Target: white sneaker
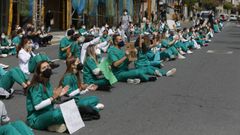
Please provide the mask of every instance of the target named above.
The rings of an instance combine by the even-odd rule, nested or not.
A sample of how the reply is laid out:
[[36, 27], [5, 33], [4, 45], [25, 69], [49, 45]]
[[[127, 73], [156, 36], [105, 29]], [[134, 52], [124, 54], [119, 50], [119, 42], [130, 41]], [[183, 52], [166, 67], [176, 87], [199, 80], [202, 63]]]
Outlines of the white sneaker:
[[1, 54], [0, 57], [4, 58], [8, 56], [7, 54]]
[[98, 103], [95, 107], [100, 110], [103, 110], [104, 109], [104, 105], [102, 103]]
[[179, 54], [178, 57], [178, 59], [185, 59], [187, 57], [182, 56], [184, 55]]
[[132, 84], [134, 83], [134, 79], [127, 79], [127, 83]]
[[134, 79], [134, 84], [138, 84], [142, 81], [140, 79]]
[[67, 129], [65, 124], [59, 124], [57, 125], [53, 125], [48, 127], [48, 131], [54, 132], [61, 133], [65, 132]]
[[169, 70], [166, 74], [167, 77], [174, 75], [176, 72], [176, 68], [172, 68], [174, 69]]
[[155, 75], [159, 77], [162, 77], [162, 74], [158, 71], [160, 70], [155, 70]]
[[0, 63], [0, 66], [4, 69], [6, 69], [10, 66], [8, 65], [7, 65]]
[[193, 52], [190, 50], [187, 51], [188, 54], [192, 54]]
[[179, 51], [181, 55], [185, 55], [186, 53], [181, 50]]
[[197, 46], [196, 49], [201, 49], [201, 46]]

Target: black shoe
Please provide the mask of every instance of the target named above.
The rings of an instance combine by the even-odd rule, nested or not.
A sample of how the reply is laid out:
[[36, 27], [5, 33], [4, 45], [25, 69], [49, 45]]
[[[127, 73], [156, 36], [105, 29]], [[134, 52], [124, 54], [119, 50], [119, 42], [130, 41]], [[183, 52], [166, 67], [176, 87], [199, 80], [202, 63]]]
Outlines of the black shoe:
[[59, 67], [60, 65], [53, 62], [51, 62], [50, 65], [51, 68], [54, 69]]
[[157, 79], [157, 77], [149, 77], [149, 81], [156, 81]]
[[112, 86], [106, 85], [102, 86], [98, 86], [97, 90], [100, 91], [110, 91], [111, 87]]

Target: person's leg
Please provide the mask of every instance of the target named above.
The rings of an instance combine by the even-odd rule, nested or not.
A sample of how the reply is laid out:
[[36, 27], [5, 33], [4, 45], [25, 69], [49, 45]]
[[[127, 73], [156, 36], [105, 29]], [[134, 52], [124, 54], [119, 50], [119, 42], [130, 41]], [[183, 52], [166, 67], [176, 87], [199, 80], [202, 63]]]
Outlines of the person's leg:
[[20, 68], [14, 68], [9, 71], [10, 73], [11, 71], [11, 75], [14, 81], [18, 83], [20, 85], [24, 87], [26, 86], [23, 86], [23, 83], [27, 83], [27, 79], [28, 79], [26, 75], [22, 72]]
[[33, 123], [29, 123], [29, 124], [32, 128], [40, 130], [44, 130], [48, 128], [50, 126], [58, 124], [63, 124], [64, 122], [64, 120], [60, 109], [55, 109], [50, 111], [49, 111], [37, 116], [37, 117]]
[[75, 103], [79, 106], [89, 106], [98, 111], [99, 111], [96, 107], [96, 106], [100, 101], [98, 97], [94, 96], [88, 96], [86, 97], [82, 97], [78, 98], [77, 102]]
[[110, 85], [109, 81], [107, 79], [103, 78], [104, 79], [102, 79], [95, 80], [91, 83], [99, 86], [105, 86]]
[[11, 125], [22, 135], [34, 135], [33, 131], [23, 122], [21, 121], [15, 121], [17, 122], [12, 122]]
[[131, 69], [133, 70], [124, 71], [116, 75], [116, 79], [117, 77], [118, 81], [125, 82], [128, 80], [126, 79], [135, 79], [137, 78], [142, 80], [140, 81], [148, 81], [149, 79], [149, 77], [142, 72], [144, 71], [137, 69]]
[[0, 126], [0, 135], [24, 135], [20, 133], [19, 132], [19, 131], [14, 128], [11, 124], [7, 124], [7, 125]]

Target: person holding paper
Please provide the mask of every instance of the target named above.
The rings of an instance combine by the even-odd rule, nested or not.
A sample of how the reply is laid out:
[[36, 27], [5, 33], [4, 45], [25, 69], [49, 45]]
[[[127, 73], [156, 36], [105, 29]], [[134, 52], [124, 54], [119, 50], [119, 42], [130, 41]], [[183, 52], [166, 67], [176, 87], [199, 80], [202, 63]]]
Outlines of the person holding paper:
[[86, 54], [86, 58], [84, 63], [83, 72], [83, 79], [84, 83], [89, 84], [94, 84], [98, 86], [100, 90], [110, 90], [110, 85], [109, 81], [105, 78], [99, 67], [98, 69], [98, 64], [100, 64], [100, 60], [98, 55], [100, 54], [100, 50], [96, 48], [98, 47], [94, 45], [89, 45], [91, 46], [88, 46]]
[[73, 44], [72, 37], [74, 34], [74, 30], [70, 29], [72, 30], [68, 30], [67, 33], [67, 37], [63, 37], [60, 42], [59, 49], [59, 53], [58, 55], [60, 59], [65, 60], [66, 60], [68, 54], [67, 54], [71, 47], [72, 42]]
[[33, 131], [23, 122], [22, 121], [18, 121], [10, 122], [10, 118], [9, 118], [4, 104], [1, 100], [0, 102], [0, 135], [34, 135]]
[[121, 48], [125, 46], [125, 44], [121, 36], [119, 35], [114, 35], [113, 40], [114, 45], [111, 45], [108, 50], [108, 59], [111, 64], [111, 66], [113, 73], [116, 77], [118, 81], [127, 82], [133, 84], [138, 84], [142, 81], [144, 82], [149, 81], [153, 81], [157, 79], [154, 77], [150, 77], [145, 74], [145, 71], [144, 71], [140, 69], [128, 69], [129, 62], [128, 57], [129, 53], [127, 50], [125, 51], [121, 49]]
[[64, 95], [65, 95], [68, 90], [69, 86], [63, 87], [65, 88], [60, 87], [53, 89], [53, 88], [50, 82], [50, 78], [52, 74], [52, 70], [48, 62], [49, 61], [42, 61], [37, 65], [34, 76], [32, 78], [30, 86], [28, 87], [26, 103], [27, 109], [27, 122], [29, 125], [31, 127], [38, 130], [47, 130], [62, 133], [66, 131], [66, 126], [65, 126], [63, 117], [60, 109], [58, 108], [54, 108], [54, 101], [58, 98]]
[[74, 97], [76, 103], [79, 107], [84, 106], [89, 106], [98, 111], [102, 109], [103, 109], [104, 105], [100, 103], [99, 102], [99, 98], [95, 96], [80, 97], [82, 96], [79, 96], [86, 93], [89, 91], [95, 91], [98, 87], [98, 86], [93, 84], [87, 85], [88, 84], [83, 84], [80, 79], [80, 72], [82, 69], [82, 64], [81, 64], [79, 59], [77, 58], [71, 57], [66, 60], [66, 64], [67, 68], [66, 71], [63, 76], [59, 83], [59, 87], [69, 86], [69, 89], [67, 93], [70, 97]]

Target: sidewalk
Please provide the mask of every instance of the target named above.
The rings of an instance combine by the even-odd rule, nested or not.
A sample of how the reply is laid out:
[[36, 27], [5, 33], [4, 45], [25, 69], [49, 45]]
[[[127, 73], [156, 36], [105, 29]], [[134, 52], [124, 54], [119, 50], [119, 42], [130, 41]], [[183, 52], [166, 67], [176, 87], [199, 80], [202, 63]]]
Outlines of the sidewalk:
[[60, 40], [65, 36], [65, 31], [53, 31], [55, 32], [51, 32], [49, 33], [53, 35], [52, 44], [52, 45], [56, 45], [59, 44]]

